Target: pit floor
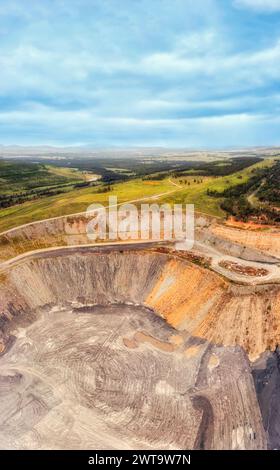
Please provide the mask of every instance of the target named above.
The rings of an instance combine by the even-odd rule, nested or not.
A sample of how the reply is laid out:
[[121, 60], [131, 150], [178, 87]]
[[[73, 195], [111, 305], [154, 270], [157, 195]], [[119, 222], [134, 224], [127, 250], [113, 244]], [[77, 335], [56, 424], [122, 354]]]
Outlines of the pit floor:
[[187, 358], [180, 346], [180, 338], [176, 332], [152, 312], [140, 306], [117, 305], [105, 307], [54, 307], [38, 312], [37, 321], [26, 327], [19, 327], [13, 331], [16, 339], [13, 345], [0, 359], [0, 449], [180, 449], [193, 448], [202, 414], [193, 406], [188, 391], [194, 386], [196, 375], [195, 358]]

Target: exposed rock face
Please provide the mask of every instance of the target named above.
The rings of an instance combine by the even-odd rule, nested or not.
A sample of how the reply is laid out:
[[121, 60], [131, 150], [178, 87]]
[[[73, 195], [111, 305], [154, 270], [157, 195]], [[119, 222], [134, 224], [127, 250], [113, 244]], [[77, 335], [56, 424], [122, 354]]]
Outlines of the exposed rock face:
[[14, 317], [18, 321], [28, 315], [32, 315], [36, 308], [49, 304], [64, 304], [68, 302], [80, 302], [85, 305], [110, 305], [114, 303], [129, 303], [145, 306], [152, 309], [174, 327], [217, 344], [243, 346], [252, 361], [266, 350], [274, 351], [280, 340], [280, 285], [242, 286], [229, 283], [215, 273], [174, 256], [150, 250], [138, 249], [106, 249], [95, 250], [87, 248], [73, 251], [64, 248], [57, 252], [35, 255], [18, 262], [5, 273], [5, 279], [0, 287], [1, 301], [1, 313], [0, 324], [7, 323]]
[[253, 360], [268, 348], [273, 349], [279, 340], [280, 286], [258, 287], [233, 286], [212, 272], [174, 256], [152, 250], [105, 248], [101, 249], [60, 250], [56, 252], [34, 255], [14, 264], [1, 276], [0, 293], [0, 390], [3, 409], [0, 413], [0, 446], [12, 448], [89, 448], [168, 448], [263, 449], [267, 444], [249, 362], [242, 345]]
[[[218, 237], [226, 243], [226, 240], [237, 244], [237, 246], [242, 247], [247, 259], [254, 259], [253, 252], [259, 251], [266, 255], [269, 255], [273, 257], [280, 257], [280, 231], [276, 229], [265, 231], [254, 231], [234, 228], [226, 226], [222, 224], [212, 224], [211, 231], [212, 235]], [[265, 258], [263, 258], [264, 262]]]
[[[29, 251], [56, 246], [67, 246], [74, 245], [91, 244], [92, 240], [87, 235], [87, 224], [92, 220], [93, 214], [82, 213], [39, 221], [15, 228], [0, 234], [0, 262], [14, 257], [18, 255]], [[217, 222], [214, 218], [200, 215], [196, 215], [195, 222], [196, 231], [195, 240], [206, 242], [210, 246], [218, 248], [220, 252], [229, 255], [239, 257], [246, 260], [275, 263], [280, 255], [280, 232], [276, 230], [267, 232], [243, 230], [227, 226]]]
[[87, 223], [92, 219], [85, 214], [77, 215], [73, 216], [67, 216], [50, 219], [28, 224], [8, 231], [4, 233], [0, 234], [0, 262], [29, 251], [53, 246], [86, 244], [91, 242], [87, 236]]

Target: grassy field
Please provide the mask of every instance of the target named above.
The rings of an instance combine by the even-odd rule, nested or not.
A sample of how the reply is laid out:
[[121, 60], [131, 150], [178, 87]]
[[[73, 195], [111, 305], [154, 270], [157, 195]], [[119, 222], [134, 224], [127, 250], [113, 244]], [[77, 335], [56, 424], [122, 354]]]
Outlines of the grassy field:
[[40, 199], [35, 201], [30, 201], [4, 209], [0, 210], [0, 230], [1, 232], [10, 228], [30, 222], [47, 218], [85, 211], [90, 204], [97, 203], [101, 203], [107, 205], [109, 196], [117, 196], [120, 203], [132, 200], [155, 195], [178, 189], [168, 179], [160, 181], [150, 181], [134, 180], [123, 183], [115, 184], [110, 192], [99, 192], [101, 188], [95, 187], [91, 187], [67, 192], [67, 193]]
[[162, 203], [166, 202], [171, 203], [191, 203], [195, 204], [195, 209], [208, 214], [222, 217], [225, 215], [220, 206], [221, 199], [212, 197], [207, 194], [207, 189], [212, 190], [221, 191], [228, 187], [237, 185], [248, 180], [254, 173], [255, 169], [273, 165], [273, 160], [265, 160], [243, 170], [228, 176], [218, 177], [199, 177], [189, 176], [182, 178], [178, 178], [171, 180], [167, 178], [160, 181], [144, 181], [138, 179], [112, 185], [112, 191], [100, 192], [102, 187], [91, 187], [70, 191], [66, 193], [39, 199], [34, 201], [30, 201], [4, 209], [0, 210], [0, 232], [16, 226], [38, 220], [85, 211], [90, 204], [95, 203], [100, 203], [107, 205], [109, 196], [117, 196], [119, 203], [160, 195], [160, 197], [154, 202]]
[[[221, 177], [207, 177], [202, 179], [200, 176], [196, 177], [187, 177], [189, 181], [202, 181], [202, 183], [193, 183], [189, 186], [184, 185], [182, 190], [173, 194], [171, 198], [173, 203], [195, 204], [195, 210], [208, 214], [220, 217], [226, 215], [220, 207], [220, 204], [223, 198], [212, 197], [207, 194], [207, 190], [221, 192], [227, 188], [236, 186], [249, 180], [253, 176], [255, 171], [259, 169], [272, 166], [275, 162], [269, 159], [253, 165], [252, 166], [233, 174]], [[170, 197], [167, 196], [160, 198], [160, 202], [170, 202]], [[180, 177], [173, 181], [183, 180]]]
[[169, 196], [160, 197], [159, 202], [162, 203], [170, 203], [170, 202], [178, 204], [195, 204], [195, 210], [201, 212], [211, 215], [220, 217], [224, 217], [224, 212], [221, 210], [220, 205], [221, 200], [218, 198], [214, 198], [207, 195], [207, 190], [212, 183], [213, 185], [213, 180], [212, 176], [207, 178], [203, 179], [202, 183], [198, 183], [192, 184], [186, 188], [184, 187], [179, 191]]

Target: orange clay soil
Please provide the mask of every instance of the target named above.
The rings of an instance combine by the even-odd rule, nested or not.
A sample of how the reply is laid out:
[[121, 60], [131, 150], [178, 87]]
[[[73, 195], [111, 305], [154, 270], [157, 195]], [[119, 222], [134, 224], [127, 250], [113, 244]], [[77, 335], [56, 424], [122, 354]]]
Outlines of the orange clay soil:
[[252, 230], [258, 230], [262, 229], [263, 230], [271, 228], [277, 228], [276, 226], [272, 225], [256, 223], [257, 222], [249, 221], [245, 222], [237, 220], [233, 217], [230, 217], [225, 221], [225, 225], [232, 227], [234, 227], [247, 230], [247, 229]]

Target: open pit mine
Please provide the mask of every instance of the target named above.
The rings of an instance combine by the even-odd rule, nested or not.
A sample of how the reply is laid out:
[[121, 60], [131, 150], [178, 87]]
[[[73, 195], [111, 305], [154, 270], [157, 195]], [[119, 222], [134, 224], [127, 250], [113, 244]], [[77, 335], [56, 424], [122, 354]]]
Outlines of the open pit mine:
[[280, 355], [278, 348], [280, 333], [280, 268], [279, 233], [260, 232], [250, 233], [224, 226], [217, 221], [199, 217], [196, 222], [196, 243], [191, 251], [184, 250], [184, 243], [133, 243], [89, 246], [85, 231], [85, 216], [80, 215], [36, 223], [0, 234], [0, 449], [280, 449]]

